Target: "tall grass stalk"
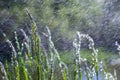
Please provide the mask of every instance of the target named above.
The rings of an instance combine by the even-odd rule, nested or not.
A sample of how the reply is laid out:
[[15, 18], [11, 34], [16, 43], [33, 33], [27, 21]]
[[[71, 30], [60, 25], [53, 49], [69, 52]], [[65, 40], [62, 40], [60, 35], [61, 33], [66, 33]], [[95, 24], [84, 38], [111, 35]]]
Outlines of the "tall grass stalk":
[[76, 33], [76, 38], [73, 43], [73, 45], [75, 49], [75, 61], [74, 72], [74, 76], [75, 76], [74, 80], [82, 80], [82, 76], [81, 65], [81, 59], [80, 54], [81, 40], [81, 36], [79, 32]]
[[3, 64], [0, 62], [0, 79], [3, 80], [8, 80], [8, 77], [5, 69]]
[[[41, 41], [41, 40], [37, 30], [38, 30], [37, 26], [33, 18], [28, 9], [26, 9], [27, 13], [29, 16], [31, 20], [32, 26], [32, 31], [31, 29], [32, 33], [32, 36], [31, 34], [32, 38], [32, 42], [31, 40], [32, 44], [32, 51], [33, 49], [32, 53], [34, 54], [37, 68], [37, 72], [38, 80], [44, 80], [48, 79], [49, 80], [53, 80], [54, 78], [53, 71], [54, 73], [53, 69], [54, 69], [53, 65], [54, 63], [52, 59], [54, 58], [52, 58], [53, 56], [52, 54], [51, 57], [51, 62], [47, 62], [49, 61], [49, 60], [47, 56], [43, 50], [42, 52], [41, 46], [42, 48]], [[50, 63], [51, 65], [48, 64]], [[49, 76], [51, 77], [48, 77]]]
[[[50, 48], [51, 60], [55, 61], [54, 60], [54, 57], [56, 57], [58, 61], [59, 65], [61, 69], [63, 80], [69, 80], [68, 69], [66, 65], [61, 59], [58, 52], [55, 47], [53, 42], [51, 38], [51, 33], [49, 28], [47, 27], [46, 27], [48, 34], [48, 39]], [[53, 63], [50, 64], [55, 65]]]
[[12, 56], [12, 61], [13, 67], [12, 65], [14, 73], [14, 78], [12, 79], [16, 80], [20, 80], [19, 69], [19, 65], [17, 59], [17, 53], [11, 41], [7, 40], [8, 43], [12, 49], [12, 53], [13, 51]]
[[[94, 41], [93, 40], [90, 36], [86, 34], [82, 34], [79, 32], [77, 32], [76, 37], [76, 38], [73, 43], [73, 45], [75, 49], [75, 55], [74, 53], [75, 57], [74, 72], [74, 80], [82, 80], [83, 78], [82, 77], [83, 73], [82, 70], [84, 70], [86, 74], [86, 78], [89, 80], [91, 80], [95, 77], [97, 78], [94, 80], [99, 80], [99, 75], [101, 75], [99, 69], [100, 69], [99, 65], [98, 56], [98, 51], [99, 50], [95, 49], [94, 45]], [[85, 61], [88, 61], [86, 59], [84, 60], [85, 59], [81, 58], [80, 54], [80, 50], [81, 44], [84, 39], [84, 38], [88, 40], [89, 42], [89, 46], [88, 44], [89, 48], [90, 49], [91, 49], [93, 53], [92, 54], [91, 59], [91, 63], [89, 64]], [[104, 77], [108, 79], [113, 79], [114, 80], [114, 78], [111, 74], [106, 72], [102, 66], [102, 70], [106, 76]], [[81, 67], [84, 66], [85, 68], [85, 70]]]

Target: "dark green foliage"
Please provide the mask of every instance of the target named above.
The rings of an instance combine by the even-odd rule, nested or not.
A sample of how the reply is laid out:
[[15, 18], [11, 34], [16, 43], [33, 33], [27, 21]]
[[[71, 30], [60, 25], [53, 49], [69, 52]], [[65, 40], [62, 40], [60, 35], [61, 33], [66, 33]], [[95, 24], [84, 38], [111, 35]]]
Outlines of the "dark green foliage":
[[[120, 28], [119, 22], [120, 24], [120, 17], [119, 13], [120, 13], [119, 11], [120, 7], [119, 8], [120, 1], [118, 0], [113, 0], [115, 1], [111, 0], [105, 0], [103, 7], [103, 11], [104, 15], [100, 22], [99, 21], [99, 25], [95, 28], [92, 30], [91, 30], [92, 32], [90, 33], [93, 37], [96, 43], [100, 46], [108, 47], [112, 49], [113, 50], [115, 50], [115, 41], [118, 41], [119, 43], [120, 37], [120, 30], [119, 26]], [[95, 33], [92, 33], [93, 32]]]
[[[28, 16], [27, 18], [24, 10], [26, 7], [30, 9], [31, 12], [34, 16], [35, 21], [37, 22], [38, 28], [39, 30], [45, 26], [49, 26], [51, 30], [54, 37], [53, 36], [53, 40], [56, 41], [55, 44], [55, 45], [59, 45], [60, 41], [69, 41], [69, 38], [73, 38], [75, 35], [75, 31], [77, 30], [81, 32], [89, 34], [95, 39], [95, 43], [100, 46], [102, 46], [113, 47], [116, 40], [119, 41], [119, 17], [116, 16], [119, 16], [119, 1], [111, 1], [107, 0], [99, 2], [95, 0], [94, 1], [88, 0], [64, 0], [36, 0], [32, 1], [28, 0], [1, 0], [0, 3], [1, 3], [0, 7], [1, 11], [0, 15], [1, 20], [0, 21], [0, 29], [2, 25], [3, 27], [7, 26], [11, 26], [10, 27], [13, 31], [10, 30], [10, 39], [11, 37], [11, 32], [12, 32], [19, 27], [22, 28], [26, 26], [24, 25], [30, 26], [29, 23]], [[0, 42], [5, 41], [3, 40], [5, 39], [1, 38]], [[59, 36], [60, 40], [57, 40]], [[105, 46], [104, 43], [107, 43]], [[1, 32], [0, 35], [1, 36], [2, 36]], [[112, 34], [111, 32], [112, 30]]]
[[12, 7], [17, 6], [21, 6], [22, 7], [27, 5], [27, 2], [30, 0], [1, 0], [0, 3], [0, 9], [3, 8], [10, 9]]

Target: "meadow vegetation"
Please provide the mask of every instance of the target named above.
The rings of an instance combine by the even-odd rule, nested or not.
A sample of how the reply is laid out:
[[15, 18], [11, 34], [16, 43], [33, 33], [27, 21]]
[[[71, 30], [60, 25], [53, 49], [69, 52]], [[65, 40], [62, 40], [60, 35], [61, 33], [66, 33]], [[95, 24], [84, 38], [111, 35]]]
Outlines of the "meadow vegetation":
[[[116, 74], [112, 75], [110, 72], [109, 74], [105, 68], [104, 68], [103, 64], [104, 56], [102, 61], [101, 57], [100, 52], [101, 54], [103, 53], [98, 51], [94, 46], [94, 42], [92, 38], [88, 35], [80, 33], [81, 32], [76, 32], [76, 37], [73, 42], [73, 44], [74, 48], [72, 52], [64, 54], [64, 56], [60, 55], [56, 49], [52, 40], [52, 38], [50, 30], [48, 27], [46, 27], [47, 33], [46, 32], [49, 45], [49, 49], [48, 53], [46, 53], [41, 43], [41, 39], [38, 33], [38, 29], [35, 22], [32, 17], [32, 16], [27, 8], [26, 11], [31, 21], [31, 35], [29, 35], [29, 36], [24, 33], [26, 38], [28, 42], [23, 42], [21, 47], [19, 42], [17, 36], [16, 32], [15, 34], [15, 37], [18, 51], [17, 51], [9, 39], [6, 40], [9, 45], [10, 45], [12, 49], [12, 53], [11, 62], [6, 61], [6, 63], [4, 66], [1, 64], [2, 65], [1, 70], [3, 71], [3, 75], [0, 76], [2, 80], [82, 80], [86, 79], [91, 80], [117, 80]], [[87, 39], [89, 43], [88, 45], [90, 50], [91, 51], [87, 51], [81, 50], [81, 44], [84, 39]], [[27, 48], [27, 52], [23, 54], [24, 46], [28, 47]], [[89, 54], [86, 56], [82, 56], [82, 54], [87, 54], [85, 53]]]
[[119, 75], [116, 67], [119, 67], [119, 64], [112, 68], [112, 74], [110, 69], [109, 62], [112, 59], [120, 59], [116, 51], [116, 45], [118, 51], [120, 51], [119, 38], [120, 33], [119, 30], [119, 25], [117, 22], [119, 17], [117, 18], [119, 12], [118, 9], [119, 9], [118, 4], [119, 0], [112, 1], [106, 0], [102, 2], [98, 2], [98, 0], [32, 0], [34, 1], [26, 0], [1, 0], [0, 3], [0, 56], [0, 61], [3, 61], [0, 64], [0, 80], [119, 80]]

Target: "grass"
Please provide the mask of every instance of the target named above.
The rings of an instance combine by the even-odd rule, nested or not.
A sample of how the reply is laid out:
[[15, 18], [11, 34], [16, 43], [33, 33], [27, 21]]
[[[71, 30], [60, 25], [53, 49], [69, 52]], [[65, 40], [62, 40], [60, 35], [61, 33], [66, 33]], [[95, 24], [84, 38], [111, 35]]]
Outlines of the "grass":
[[[114, 71], [114, 69], [112, 69], [109, 67], [109, 63], [106, 62], [109, 60], [119, 58], [118, 54], [116, 54], [112, 52], [106, 51], [108, 50], [104, 50], [101, 48], [99, 48], [98, 57], [99, 61], [102, 61], [104, 63], [102, 64], [104, 68], [108, 73], [109, 71], [113, 74], [115, 73], [111, 72], [111, 70]], [[60, 56], [63, 61], [68, 65], [69, 70], [72, 70], [73, 67], [71, 66], [74, 65], [74, 52], [72, 51], [66, 51], [64, 52], [60, 52]], [[83, 58], [85, 58], [89, 61], [91, 61], [92, 53], [92, 51], [87, 49], [81, 49], [81, 54], [79, 55]]]
[[[119, 58], [118, 54], [116, 54], [112, 52], [107, 51], [105, 50], [99, 49], [98, 58], [104, 62], [109, 59], [112, 59]], [[72, 51], [63, 51], [65, 52], [60, 52], [60, 56], [63, 61], [68, 64], [70, 64], [74, 63], [74, 52]], [[92, 53], [90, 50], [86, 49], [81, 49], [81, 56], [82, 58], [86, 58], [89, 59], [91, 57]]]
[[[99, 80], [99, 75], [102, 75], [98, 72], [102, 72], [104, 74], [103, 79], [103, 80], [107, 79], [108, 80], [116, 80], [118, 79], [113, 79], [117, 77], [110, 74], [111, 73], [106, 72], [99, 60], [104, 60], [110, 57], [110, 55], [106, 54], [106, 52], [101, 51], [97, 50], [94, 46], [94, 42], [92, 38], [88, 35], [84, 34], [82, 34], [79, 32], [77, 32], [75, 40], [73, 42], [74, 47], [74, 51], [69, 52], [59, 53], [58, 52], [55, 47], [53, 42], [51, 39], [51, 33], [48, 27], [46, 27], [47, 33], [47, 37], [49, 45], [49, 51], [47, 54], [44, 50], [41, 44], [41, 37], [39, 36], [37, 27], [35, 21], [34, 21], [32, 16], [28, 10], [27, 9], [27, 13], [31, 20], [31, 35], [27, 36], [23, 30], [23, 33], [24, 35], [27, 40], [24, 43], [20, 44], [16, 36], [15, 35], [17, 47], [18, 51], [17, 52], [15, 48], [12, 44], [11, 41], [7, 40], [11, 47], [13, 52], [11, 62], [6, 61], [5, 70], [3, 67], [4, 74], [7, 74], [4, 76], [0, 76], [0, 78], [5, 78], [8, 80], [84, 80], [85, 78], [88, 80], [93, 80], [95, 77], [95, 80]], [[87, 50], [81, 49], [81, 40], [85, 38], [89, 41], [89, 49], [91, 50]], [[24, 53], [24, 56], [22, 55], [24, 51], [24, 47], [28, 48], [27, 49], [27, 52]], [[109, 53], [109, 54], [113, 55], [110, 53]], [[101, 67], [99, 65], [100, 63]], [[20, 46], [21, 45], [23, 46]], [[69, 67], [70, 66], [72, 67]]]

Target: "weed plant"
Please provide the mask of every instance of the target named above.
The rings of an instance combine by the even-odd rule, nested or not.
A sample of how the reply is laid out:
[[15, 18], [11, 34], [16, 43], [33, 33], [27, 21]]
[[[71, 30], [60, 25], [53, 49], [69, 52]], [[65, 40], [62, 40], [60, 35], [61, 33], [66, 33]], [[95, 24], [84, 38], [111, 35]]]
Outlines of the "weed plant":
[[[74, 52], [73, 54], [74, 58], [74, 63], [70, 66], [74, 66], [72, 70], [69, 70], [71, 69], [66, 66], [68, 65], [64, 63], [60, 57], [58, 52], [55, 47], [51, 37], [51, 33], [48, 27], [46, 27], [47, 33], [46, 32], [49, 45], [49, 53], [46, 53], [43, 48], [41, 41], [40, 35], [38, 33], [38, 29], [36, 24], [33, 18], [28, 9], [26, 9], [26, 11], [31, 21], [31, 35], [27, 36], [27, 34], [21, 28], [21, 32], [24, 34], [25, 40], [22, 44], [19, 43], [16, 32], [15, 35], [16, 43], [18, 51], [17, 52], [15, 48], [12, 43], [12, 42], [7, 39], [7, 43], [11, 46], [13, 52], [12, 53], [11, 62], [6, 61], [5, 68], [5, 70], [3, 64], [1, 64], [0, 69], [4, 69], [1, 71], [3, 71], [5, 75], [1, 75], [0, 77], [2, 77], [2, 80], [117, 80], [116, 76], [114, 76], [106, 71], [103, 67], [102, 65], [103, 65], [101, 61], [98, 60], [98, 51], [94, 46], [94, 42], [92, 38], [88, 35], [84, 34], [82, 34], [79, 32], [76, 33], [76, 37], [74, 41], [73, 40]], [[81, 44], [84, 39], [87, 39], [89, 42], [89, 49], [93, 52], [90, 59], [88, 61], [87, 58], [82, 58], [81, 55]], [[24, 49], [26, 46], [27, 51], [25, 52], [24, 53]], [[102, 74], [102, 78], [101, 76]], [[23, 46], [20, 46], [21, 45]]]

